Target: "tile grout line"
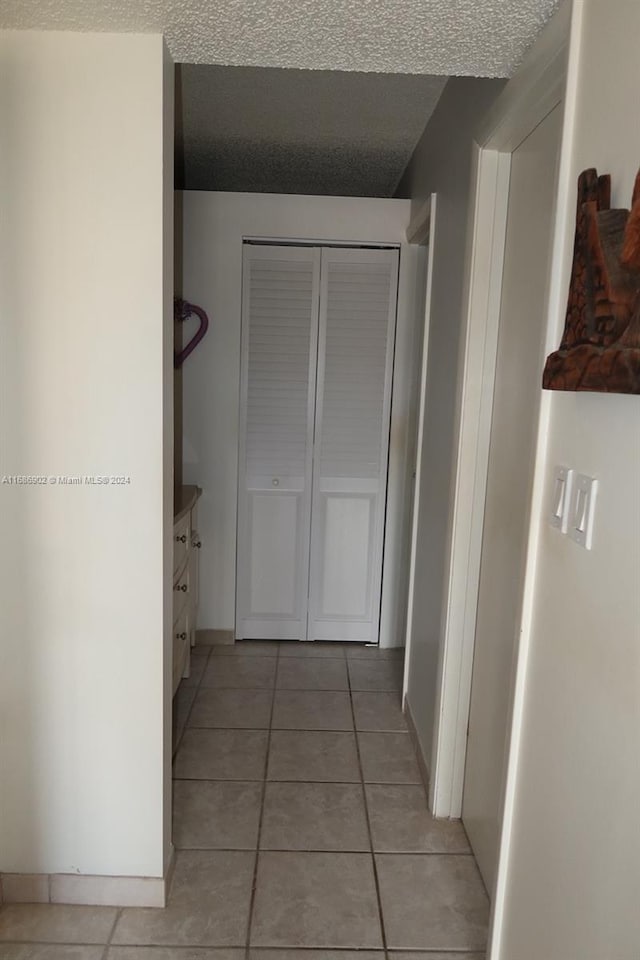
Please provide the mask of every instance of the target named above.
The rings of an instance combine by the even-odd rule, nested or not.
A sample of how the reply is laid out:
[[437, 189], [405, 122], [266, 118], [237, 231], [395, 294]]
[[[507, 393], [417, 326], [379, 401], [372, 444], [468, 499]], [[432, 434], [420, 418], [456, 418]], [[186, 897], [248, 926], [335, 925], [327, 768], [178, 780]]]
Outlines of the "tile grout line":
[[[278, 692], [291, 693], [350, 693], [350, 687], [278, 687]], [[221, 685], [211, 686], [199, 684], [197, 689], [216, 691], [226, 690], [229, 691], [268, 691], [272, 689], [272, 685], [266, 685], [261, 687], [251, 686], [229, 686]], [[373, 694], [396, 694], [398, 691], [398, 686], [377, 689], [372, 688], [362, 689], [354, 688], [353, 692], [358, 694], [362, 693]]]
[[[0, 948], [7, 947], [29, 947], [34, 946], [73, 947], [92, 948], [96, 950], [103, 949], [101, 960], [103, 960], [106, 952], [110, 948], [110, 943], [93, 942], [89, 941], [67, 940], [62, 941], [58, 940], [38, 939], [25, 940], [3, 939], [0, 942]], [[25, 903], [24, 906], [37, 906], [42, 904], [33, 904]], [[56, 906], [69, 906], [66, 904], [53, 904]], [[3, 902], [2, 907], [10, 906], [11, 905]], [[71, 906], [85, 906], [90, 907], [92, 906], [83, 904]], [[99, 909], [108, 909], [108, 908], [98, 905]]]
[[[298, 726], [292, 727], [276, 726], [271, 728], [275, 731], [291, 733], [297, 732], [308, 733], [354, 733], [353, 729], [345, 727], [338, 728], [320, 727], [308, 727]], [[188, 728], [192, 730], [233, 730], [251, 732], [264, 732], [270, 728], [267, 726], [260, 726], [208, 725], [193, 725]], [[388, 734], [399, 734], [404, 735], [407, 731], [399, 730], [389, 730], [371, 729], [364, 727], [358, 732], [365, 733]]]
[[[186, 956], [195, 951], [203, 951], [209, 953], [242, 951], [242, 946], [227, 946], [218, 944], [210, 945], [187, 945], [183, 943], [149, 944], [105, 944], [81, 941], [27, 940], [0, 940], [0, 946], [21, 947], [41, 946], [62, 947], [103, 948], [107, 949], [114, 948], [121, 949], [128, 952], [141, 950], [148, 951], [151, 955], [155, 953], [160, 954], [167, 951], [179, 951]], [[257, 954], [275, 951], [295, 953], [301, 952], [313, 955], [327, 951], [338, 953], [369, 953], [384, 954], [382, 948], [338, 947], [278, 946], [280, 947], [257, 946], [252, 948]], [[469, 956], [477, 951], [450, 949], [412, 948], [392, 951], [429, 958], [431, 954], [439, 956], [445, 955], [452, 960], [468, 960]]]
[[211, 651], [205, 656], [205, 664], [199, 680], [194, 689], [194, 694], [186, 718], [174, 749], [172, 752], [172, 780], [176, 778], [173, 777], [173, 762], [177, 755], [186, 731], [189, 727], [189, 720], [193, 711], [208, 665], [211, 658]]
[[[175, 772], [175, 763], [186, 732], [189, 728], [188, 724], [196, 702], [211, 656], [211, 648], [206, 655], [197, 655], [198, 657], [203, 656], [205, 662], [198, 681], [195, 686], [192, 700], [183, 725], [175, 745], [172, 743], [171, 764], [171, 830], [170, 835], [173, 852], [173, 864], [169, 884], [165, 891], [165, 909], [168, 904], [169, 898], [175, 875], [175, 868], [177, 859], [180, 852], [174, 841], [174, 785], [176, 781]], [[119, 909], [109, 938], [108, 945], [110, 944], [123, 910]], [[106, 951], [101, 960], [106, 960], [107, 956]], [[172, 698], [172, 709], [176, 699]], [[193, 653], [190, 649], [190, 657], [193, 658]]]
[[269, 760], [270, 758], [272, 723], [275, 703], [280, 655], [280, 651], [278, 647], [276, 662], [276, 667], [273, 681], [271, 705], [265, 755], [259, 816], [252, 884], [249, 906], [245, 947], [245, 960], [249, 960], [251, 945], [251, 932], [257, 887], [258, 870], [260, 851], [260, 845], [264, 814]]
[[[233, 778], [228, 776], [223, 778], [201, 777], [183, 777], [174, 777], [175, 781], [199, 783], [263, 783], [263, 778], [253, 779], [245, 777]], [[269, 779], [267, 783], [306, 784], [327, 784], [350, 785], [362, 783], [361, 776], [357, 779], [351, 780], [303, 779], [293, 779], [287, 778]], [[375, 780], [368, 780], [365, 784], [373, 786], [422, 786], [421, 781]]]
[[351, 686], [351, 675], [347, 661], [347, 680], [349, 687], [349, 698], [351, 707], [357, 758], [360, 775], [364, 809], [372, 863], [382, 943], [382, 947], [386, 960], [390, 960], [387, 945], [386, 932], [381, 899], [379, 879], [371, 829], [364, 774], [360, 749], [360, 745], [353, 701], [353, 692]]
[[[321, 854], [344, 853], [351, 855], [361, 855], [371, 852], [369, 848], [352, 849], [332, 848], [265, 847], [261, 848], [262, 852], [277, 853], [308, 853]], [[385, 849], [377, 851], [378, 856], [409, 856], [425, 858], [430, 857], [474, 857], [471, 851], [456, 852], [444, 851], [408, 850]], [[233, 846], [229, 847], [213, 846], [206, 847], [190, 846], [180, 847], [180, 851], [208, 853], [253, 852], [253, 846]], [[347, 786], [356, 786], [361, 784], [351, 783]], [[376, 949], [374, 948], [352, 948], [356, 949]], [[276, 781], [268, 781], [268, 783], [279, 783]], [[335, 782], [328, 782], [331, 786]], [[309, 783], [299, 781], [297, 783]]]
[[102, 960], [106, 960], [109, 952], [111, 943], [118, 923], [123, 912], [123, 908], [117, 908], [116, 913], [102, 956]]
[[[241, 951], [243, 946], [205, 945], [186, 945], [182, 943], [150, 944], [104, 944], [83, 941], [21, 940], [1, 940], [0, 946], [23, 947], [37, 946], [99, 948], [103, 947], [107, 950], [111, 947], [128, 951], [146, 950], [151, 956], [155, 953], [160, 954], [167, 951], [179, 951], [186, 956], [195, 951], [203, 951], [209, 953]], [[382, 948], [340, 947], [330, 947], [282, 946], [276, 947], [259, 946], [251, 948], [258, 953], [276, 952], [307, 953], [311, 956], [327, 951], [346, 954], [369, 953], [384, 954]], [[452, 960], [466, 960], [478, 951], [469, 950], [420, 948], [403, 948], [392, 952], [406, 954], [414, 954], [418, 957], [428, 959], [431, 953], [438, 956], [445, 955]]]

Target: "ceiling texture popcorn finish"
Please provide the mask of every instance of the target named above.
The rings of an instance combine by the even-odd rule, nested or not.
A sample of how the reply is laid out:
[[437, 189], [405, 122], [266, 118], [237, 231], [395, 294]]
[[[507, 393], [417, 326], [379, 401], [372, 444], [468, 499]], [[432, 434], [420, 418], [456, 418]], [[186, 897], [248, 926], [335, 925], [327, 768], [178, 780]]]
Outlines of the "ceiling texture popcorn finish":
[[510, 76], [560, 0], [0, 0], [0, 28], [162, 33], [176, 65], [176, 186], [183, 189], [346, 196], [392, 197], [449, 76], [498, 78]]
[[444, 87], [447, 78], [416, 76], [189, 65], [178, 66], [176, 81], [176, 184], [187, 189], [392, 197], [399, 179]]
[[555, 0], [359, 0], [1, 0], [0, 27], [164, 33], [174, 62], [277, 67], [324, 70], [499, 77], [510, 76], [539, 30], [558, 4]]

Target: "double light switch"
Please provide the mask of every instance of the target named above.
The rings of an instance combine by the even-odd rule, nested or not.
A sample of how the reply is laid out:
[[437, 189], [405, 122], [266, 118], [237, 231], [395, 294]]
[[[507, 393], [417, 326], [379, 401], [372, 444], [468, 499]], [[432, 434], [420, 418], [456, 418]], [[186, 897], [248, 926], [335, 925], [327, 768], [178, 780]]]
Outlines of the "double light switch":
[[597, 486], [597, 479], [580, 474], [576, 474], [574, 470], [560, 465], [554, 470], [553, 489], [553, 497], [550, 520], [551, 525], [559, 528], [562, 533], [568, 534], [571, 539], [586, 549], [591, 549], [593, 532], [593, 524]]

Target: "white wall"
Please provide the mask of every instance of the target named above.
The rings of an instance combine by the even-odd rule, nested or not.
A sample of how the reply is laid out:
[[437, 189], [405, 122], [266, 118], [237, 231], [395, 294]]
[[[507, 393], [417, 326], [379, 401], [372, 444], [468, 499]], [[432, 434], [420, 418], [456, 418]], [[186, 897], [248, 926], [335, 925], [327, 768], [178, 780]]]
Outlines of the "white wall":
[[[638, 826], [640, 691], [640, 397], [583, 393], [552, 393], [546, 462], [540, 463], [546, 496], [535, 527], [539, 540], [522, 732], [520, 737], [511, 850], [504, 880], [506, 898], [501, 950], [492, 956], [505, 960], [637, 960], [640, 947], [640, 830]], [[612, 205], [628, 207], [640, 157], [640, 126], [637, 122], [637, 92], [640, 79], [636, 42], [640, 33], [640, 5], [634, 0], [605, 4], [598, 0], [577, 0], [575, 12], [584, 16], [581, 41], [575, 114], [564, 149], [570, 150], [570, 177], [572, 194], [580, 171], [591, 166], [612, 174]], [[565, 464], [600, 480], [592, 552], [586, 552], [547, 524], [553, 466]], [[568, 281], [575, 213], [575, 201], [560, 226], [565, 292]], [[558, 343], [563, 315], [554, 316], [553, 345]]]
[[[199, 505], [199, 524], [202, 542], [199, 628], [233, 630], [235, 615], [236, 525], [242, 247], [242, 237], [301, 238], [358, 242], [403, 242], [411, 208], [408, 201], [250, 194], [186, 192], [182, 195], [183, 219], [182, 295], [206, 309], [212, 325], [204, 340], [184, 366], [183, 427], [184, 482], [198, 484], [204, 489]], [[401, 250], [398, 332], [396, 342], [396, 372], [392, 413], [388, 511], [393, 521], [387, 528], [385, 547], [385, 576], [381, 624], [381, 640], [390, 645], [401, 644], [405, 600], [401, 588], [403, 544], [406, 539], [406, 497], [408, 482], [406, 465], [403, 461], [410, 416], [410, 378], [402, 374], [411, 367], [415, 315], [415, 267], [419, 253], [407, 244]]]
[[454, 482], [453, 459], [457, 444], [458, 367], [464, 327], [462, 306], [466, 237], [470, 191], [473, 135], [482, 117], [504, 85], [502, 81], [456, 78], [448, 82], [440, 101], [418, 145], [399, 188], [399, 196], [411, 196], [415, 212], [432, 192], [437, 193], [437, 216], [433, 239], [434, 256], [428, 352], [427, 384], [423, 441], [423, 458], [416, 568], [428, 571], [424, 582], [416, 585], [417, 600], [408, 674], [407, 698], [427, 767], [432, 770], [432, 746], [437, 694], [439, 650], [442, 638], [444, 590], [450, 543], [449, 514]]
[[163, 786], [169, 772], [163, 740], [168, 708], [163, 673], [163, 647], [171, 638], [162, 592], [170, 594], [171, 450], [171, 397], [162, 388], [171, 364], [171, 291], [164, 264], [171, 257], [171, 112], [162, 106], [172, 102], [172, 73], [159, 36], [18, 32], [0, 33], [0, 127], [4, 139], [0, 159], [0, 384], [0, 475], [116, 475], [132, 478], [126, 486], [0, 485], [0, 870], [7, 872], [57, 872], [162, 876], [167, 841]]

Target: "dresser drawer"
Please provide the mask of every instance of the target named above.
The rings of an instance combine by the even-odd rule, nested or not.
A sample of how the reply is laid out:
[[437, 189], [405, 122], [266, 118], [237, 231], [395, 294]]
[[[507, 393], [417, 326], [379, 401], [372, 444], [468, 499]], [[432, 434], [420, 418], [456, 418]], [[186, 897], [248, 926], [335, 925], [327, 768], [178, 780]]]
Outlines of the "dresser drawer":
[[188, 607], [185, 606], [173, 626], [173, 667], [172, 671], [173, 685], [172, 692], [174, 696], [182, 677], [189, 675], [190, 659], [190, 637], [189, 614]]
[[175, 524], [173, 534], [174, 538], [173, 553], [173, 565], [174, 579], [184, 563], [190, 549], [191, 535], [191, 525], [190, 514], [186, 514], [179, 522]]
[[191, 566], [186, 557], [183, 560], [182, 569], [178, 570], [177, 574], [174, 578], [173, 591], [173, 615], [172, 619], [174, 624], [180, 616], [185, 608], [190, 605], [191, 597]]
[[196, 522], [195, 509], [192, 513], [191, 545], [190, 547], [188, 560], [189, 572], [189, 597], [192, 613], [192, 635], [191, 646], [195, 645], [195, 638], [196, 622], [199, 603], [199, 555], [202, 544], [195, 526]]

